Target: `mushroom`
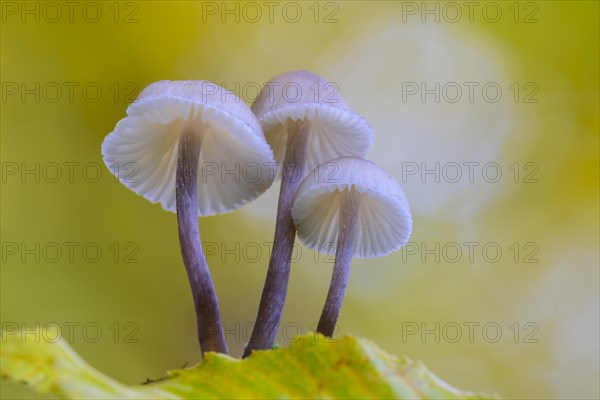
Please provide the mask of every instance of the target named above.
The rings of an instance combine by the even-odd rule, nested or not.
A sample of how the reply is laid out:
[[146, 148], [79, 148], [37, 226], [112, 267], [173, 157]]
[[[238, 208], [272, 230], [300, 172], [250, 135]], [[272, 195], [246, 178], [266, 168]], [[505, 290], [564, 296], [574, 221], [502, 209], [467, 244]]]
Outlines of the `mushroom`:
[[[262, 194], [272, 183], [275, 177], [273, 154], [265, 140], [260, 125], [248, 106], [236, 95], [208, 81], [160, 81], [151, 84], [141, 92], [137, 100], [127, 108], [127, 117], [121, 120], [102, 143], [102, 155], [107, 166], [128, 188], [154, 203], [160, 203], [165, 210], [177, 213], [179, 237], [182, 256], [192, 291], [197, 318], [198, 335], [202, 353], [209, 351], [227, 353], [217, 297], [200, 239], [198, 217], [233, 211]], [[240, 169], [251, 164], [255, 173], [251, 176], [241, 176]], [[123, 174], [124, 169], [137, 171], [135, 175]], [[219, 169], [225, 169], [225, 173], [215, 173]]]
[[316, 331], [330, 338], [333, 334], [348, 284], [352, 258], [378, 258], [396, 251], [407, 242], [411, 233], [412, 221], [409, 205], [400, 185], [390, 176], [372, 162], [354, 157], [342, 157], [323, 164], [304, 179], [297, 191], [292, 211], [293, 218], [300, 241], [311, 249], [330, 254], [335, 250], [335, 260], [331, 282], [324, 307]]
[[279, 197], [274, 240], [266, 278], [255, 325], [243, 356], [248, 356], [254, 349], [268, 349], [272, 347], [280, 323], [289, 280], [291, 256], [296, 232], [292, 219], [291, 210], [295, 193], [303, 178], [308, 167], [314, 167], [328, 160], [342, 156], [365, 157], [372, 144], [372, 129], [362, 117], [351, 111], [337, 91], [337, 86], [308, 71], [293, 71], [277, 76], [267, 83], [259, 94], [252, 107], [280, 166], [278, 176], [282, 178]]

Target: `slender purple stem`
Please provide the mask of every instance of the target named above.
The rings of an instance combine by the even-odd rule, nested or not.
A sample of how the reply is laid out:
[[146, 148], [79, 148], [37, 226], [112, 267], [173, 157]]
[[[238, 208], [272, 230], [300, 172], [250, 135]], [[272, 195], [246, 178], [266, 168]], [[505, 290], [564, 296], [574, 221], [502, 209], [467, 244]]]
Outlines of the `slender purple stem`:
[[210, 351], [228, 354], [228, 351], [222, 327], [217, 296], [202, 247], [199, 230], [198, 219], [197, 175], [202, 138], [199, 131], [184, 126], [179, 144], [176, 171], [176, 201], [179, 237], [183, 261], [186, 269], [193, 296], [197, 319], [198, 336], [202, 353]]
[[265, 282], [256, 321], [249, 342], [244, 351], [243, 357], [248, 357], [253, 350], [262, 350], [272, 348], [281, 320], [288, 287], [291, 259], [296, 232], [291, 213], [295, 194], [304, 176], [304, 162], [307, 136], [305, 131], [308, 127], [305, 121], [288, 121], [288, 136], [280, 190], [273, 246]]
[[317, 332], [329, 337], [333, 336], [344, 298], [348, 285], [352, 259], [354, 252], [355, 229], [358, 218], [358, 212], [360, 204], [360, 194], [354, 189], [350, 189], [341, 193], [342, 198], [341, 205], [338, 235], [336, 249], [336, 256], [330, 285], [326, 300], [317, 328]]

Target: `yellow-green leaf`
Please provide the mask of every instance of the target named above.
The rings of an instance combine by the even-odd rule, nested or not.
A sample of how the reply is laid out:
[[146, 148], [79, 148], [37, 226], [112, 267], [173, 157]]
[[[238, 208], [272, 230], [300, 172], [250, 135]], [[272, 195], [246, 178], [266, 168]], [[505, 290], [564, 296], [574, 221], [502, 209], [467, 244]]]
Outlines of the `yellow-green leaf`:
[[201, 398], [343, 398], [456, 399], [495, 398], [453, 388], [434, 375], [420, 362], [415, 362], [405, 357], [400, 358], [387, 354], [370, 341], [349, 336], [337, 340], [327, 339], [317, 334], [299, 337], [288, 347], [275, 350], [254, 352], [249, 358], [242, 360], [219, 354], [207, 353], [203, 361], [194, 367], [168, 372], [167, 378], [151, 384], [135, 386], [124, 385], [94, 369], [86, 363], [63, 341], [52, 343], [41, 340], [22, 341], [22, 335], [3, 333], [0, 355], [2, 377], [26, 383], [39, 393], [52, 393], [62, 398], [77, 399], [139, 399], [162, 398], [172, 399]]

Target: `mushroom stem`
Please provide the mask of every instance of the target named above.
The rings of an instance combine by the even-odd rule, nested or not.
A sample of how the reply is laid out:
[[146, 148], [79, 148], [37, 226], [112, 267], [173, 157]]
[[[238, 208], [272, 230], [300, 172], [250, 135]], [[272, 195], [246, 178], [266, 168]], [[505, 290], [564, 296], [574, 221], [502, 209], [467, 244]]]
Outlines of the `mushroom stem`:
[[199, 131], [189, 126], [184, 126], [178, 147], [176, 171], [176, 201], [179, 237], [183, 261], [185, 266], [193, 295], [197, 319], [198, 336], [202, 353], [209, 351], [224, 353], [228, 352], [221, 322], [218, 300], [211, 276], [202, 247], [199, 230], [198, 219], [198, 205], [197, 176], [202, 138]]
[[249, 342], [244, 350], [243, 357], [249, 356], [253, 350], [262, 350], [272, 348], [280, 323], [287, 292], [290, 270], [291, 259], [296, 232], [292, 217], [292, 210], [295, 194], [304, 176], [304, 166], [307, 136], [305, 131], [308, 127], [308, 123], [302, 120], [294, 121], [288, 119], [288, 136], [280, 189], [273, 246], [255, 325], [252, 332]]
[[360, 193], [351, 187], [350, 189], [340, 193], [341, 206], [339, 224], [339, 230], [336, 247], [336, 256], [330, 285], [326, 300], [317, 328], [317, 332], [329, 337], [333, 336], [345, 294], [348, 284], [351, 267], [351, 263], [354, 252], [355, 229], [358, 218], [358, 212], [360, 204]]

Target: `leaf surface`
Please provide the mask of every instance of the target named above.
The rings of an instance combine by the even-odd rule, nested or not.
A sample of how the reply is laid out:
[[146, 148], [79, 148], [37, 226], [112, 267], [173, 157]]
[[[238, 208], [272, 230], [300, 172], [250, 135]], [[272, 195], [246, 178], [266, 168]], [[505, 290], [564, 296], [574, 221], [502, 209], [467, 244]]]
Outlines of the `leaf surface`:
[[2, 377], [25, 383], [39, 393], [52, 393], [61, 398], [76, 399], [124, 399], [257, 398], [354, 398], [419, 399], [475, 399], [498, 398], [456, 389], [444, 382], [428, 370], [421, 362], [389, 355], [369, 340], [348, 336], [337, 339], [329, 339], [316, 334], [298, 337], [289, 347], [266, 351], [256, 351], [248, 358], [243, 360], [208, 352], [202, 362], [193, 367], [168, 372], [166, 379], [145, 385], [133, 386], [124, 385], [89, 366], [62, 339], [54, 343], [42, 340], [23, 340], [19, 333], [2, 333], [0, 357]]

